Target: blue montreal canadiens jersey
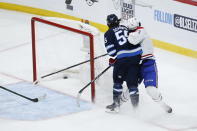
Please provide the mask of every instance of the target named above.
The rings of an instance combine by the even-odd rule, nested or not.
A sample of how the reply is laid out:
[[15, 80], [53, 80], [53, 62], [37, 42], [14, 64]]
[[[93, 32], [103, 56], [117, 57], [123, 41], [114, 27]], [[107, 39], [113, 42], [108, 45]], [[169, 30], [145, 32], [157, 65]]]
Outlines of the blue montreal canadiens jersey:
[[141, 54], [142, 54], [142, 50], [140, 45], [141, 44], [133, 45], [129, 43], [127, 37], [128, 39], [128, 29], [124, 26], [117, 26], [119, 27], [114, 27], [109, 29], [104, 35], [105, 45], [107, 52], [111, 57], [114, 57], [118, 59], [126, 57], [135, 56]]

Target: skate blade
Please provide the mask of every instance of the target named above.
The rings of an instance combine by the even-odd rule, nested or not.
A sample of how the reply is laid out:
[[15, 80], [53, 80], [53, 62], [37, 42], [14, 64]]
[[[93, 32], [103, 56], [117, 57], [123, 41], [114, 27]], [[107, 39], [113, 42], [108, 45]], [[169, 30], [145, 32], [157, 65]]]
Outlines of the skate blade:
[[121, 111], [118, 109], [114, 110], [106, 109], [105, 112], [108, 113], [115, 114], [117, 114]]
[[168, 113], [172, 113], [172, 108], [171, 107], [167, 107], [169, 108], [165, 111]]
[[161, 107], [168, 113], [172, 113], [172, 108], [170, 106], [166, 105]]

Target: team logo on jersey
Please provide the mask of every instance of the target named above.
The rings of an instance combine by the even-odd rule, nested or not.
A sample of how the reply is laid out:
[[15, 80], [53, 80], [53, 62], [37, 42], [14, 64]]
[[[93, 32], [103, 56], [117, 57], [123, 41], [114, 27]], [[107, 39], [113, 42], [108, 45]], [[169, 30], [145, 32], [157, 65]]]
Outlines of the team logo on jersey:
[[155, 80], [149, 79], [147, 80], [144, 81], [146, 82], [153, 82]]

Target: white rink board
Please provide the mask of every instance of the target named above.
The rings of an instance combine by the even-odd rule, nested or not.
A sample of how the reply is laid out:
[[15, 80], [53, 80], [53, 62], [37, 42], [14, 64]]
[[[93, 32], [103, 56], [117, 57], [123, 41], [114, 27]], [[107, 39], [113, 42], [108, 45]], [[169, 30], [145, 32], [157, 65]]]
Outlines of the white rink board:
[[[144, 3], [148, 5], [152, 6], [152, 8], [148, 7], [144, 7], [138, 6], [135, 7], [136, 16], [142, 21], [142, 25], [146, 28], [151, 37], [151, 38], [166, 42], [171, 44], [190, 49], [196, 51], [197, 49], [197, 44], [195, 44], [197, 40], [196, 34], [197, 32], [197, 16], [195, 12], [197, 12], [196, 6], [189, 5], [181, 3], [176, 1], [170, 0], [136, 0], [136, 3]], [[44, 9], [65, 14], [79, 18], [84, 19], [105, 25], [106, 25], [106, 16], [112, 13], [116, 13], [119, 17], [121, 13], [120, 2], [122, 1], [124, 2], [129, 0], [98, 0], [98, 2], [94, 2], [91, 6], [87, 4], [85, 0], [72, 0], [71, 6], [73, 6], [73, 10], [67, 9], [67, 5], [65, 4], [65, 0], [61, 0], [56, 1], [52, 0], [13, 0], [2, 0], [0, 1], [5, 2], [12, 3], [22, 5]], [[177, 28], [175, 27], [174, 23], [168, 24], [169, 20], [166, 16], [167, 13], [173, 17], [177, 14], [186, 18], [194, 19], [195, 26], [191, 27], [185, 22], [188, 27], [185, 29]], [[192, 28], [195, 32], [190, 31], [186, 30], [188, 28]], [[156, 15], [157, 10], [162, 14]], [[172, 18], [172, 21], [177, 18]], [[189, 19], [185, 19], [186, 22]], [[55, 6], [53, 5], [55, 1]]]

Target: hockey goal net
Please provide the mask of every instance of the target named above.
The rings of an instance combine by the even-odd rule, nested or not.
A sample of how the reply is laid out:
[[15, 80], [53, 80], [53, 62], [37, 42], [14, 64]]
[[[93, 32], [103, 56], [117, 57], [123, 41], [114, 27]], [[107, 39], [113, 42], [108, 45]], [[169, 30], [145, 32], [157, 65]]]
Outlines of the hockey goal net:
[[[105, 53], [104, 49], [101, 44], [104, 43], [100, 41], [99, 31], [95, 28], [82, 22], [57, 18], [41, 17], [43, 18], [33, 17], [31, 21], [32, 39], [32, 52], [33, 74], [33, 81], [39, 80], [43, 81], [46, 79], [50, 79], [47, 81], [56, 80], [59, 78], [64, 78], [69, 77], [70, 74], [78, 74], [83, 73], [82, 77], [78, 79], [85, 79], [84, 83], [88, 83], [94, 79], [97, 71], [102, 69], [102, 64], [95, 64], [100, 62], [98, 60], [94, 60], [95, 56], [103, 55]], [[91, 84], [91, 99], [94, 103], [95, 97], [95, 84], [93, 81]], [[77, 66], [68, 70], [64, 70], [66, 68], [81, 62], [85, 61], [90, 59], [90, 62]], [[100, 48], [96, 52], [94, 48]], [[99, 41], [96, 45], [96, 41]], [[64, 75], [67, 74], [67, 76]]]

